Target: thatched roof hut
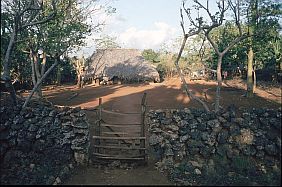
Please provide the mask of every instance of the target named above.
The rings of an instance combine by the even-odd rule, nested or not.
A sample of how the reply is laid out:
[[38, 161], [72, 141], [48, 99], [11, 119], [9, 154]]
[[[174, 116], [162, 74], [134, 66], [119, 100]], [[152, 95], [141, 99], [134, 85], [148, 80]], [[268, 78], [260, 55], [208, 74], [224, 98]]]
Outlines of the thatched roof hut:
[[136, 49], [98, 49], [90, 58], [88, 67], [86, 70], [86, 76], [106, 77], [110, 79], [117, 77], [122, 80], [130, 82], [138, 81], [153, 81], [158, 82], [160, 81], [159, 74], [154, 66], [144, 59], [141, 55], [141, 51]]

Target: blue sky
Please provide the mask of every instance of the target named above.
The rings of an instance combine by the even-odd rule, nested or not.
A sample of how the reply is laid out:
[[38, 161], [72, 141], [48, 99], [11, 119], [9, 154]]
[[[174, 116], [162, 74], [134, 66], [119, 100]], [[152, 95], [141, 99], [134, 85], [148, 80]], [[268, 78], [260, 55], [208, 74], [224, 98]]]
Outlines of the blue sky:
[[179, 9], [181, 4], [181, 0], [118, 0], [113, 3], [113, 7], [117, 8], [117, 15], [119, 15], [126, 19], [127, 25], [134, 26], [138, 29], [152, 28], [153, 24], [156, 22], [165, 22], [170, 25], [175, 27], [179, 26], [180, 15], [179, 14]]
[[[182, 30], [180, 26], [180, 8], [182, 5], [182, 0], [111, 0], [109, 5], [116, 8], [116, 13], [106, 18], [106, 25], [101, 35], [109, 35], [117, 38], [117, 42], [124, 48], [128, 48], [147, 49], [151, 48], [157, 50], [161, 48], [162, 44], [171, 42], [181, 35], [182, 37]], [[93, 45], [93, 39], [97, 37], [97, 33], [89, 38], [87, 44], [88, 47], [83, 50], [84, 55], [92, 54], [95, 49]], [[215, 0], [211, 0], [210, 7], [214, 7]], [[192, 1], [193, 0], [187, 0], [186, 5], [187, 8]], [[106, 0], [101, 0], [100, 3], [102, 3]]]

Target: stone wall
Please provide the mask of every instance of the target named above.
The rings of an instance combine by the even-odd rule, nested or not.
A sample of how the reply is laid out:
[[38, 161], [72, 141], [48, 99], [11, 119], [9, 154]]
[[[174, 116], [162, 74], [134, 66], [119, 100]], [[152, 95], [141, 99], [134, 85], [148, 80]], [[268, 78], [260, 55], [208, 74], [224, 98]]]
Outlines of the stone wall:
[[149, 141], [150, 149], [154, 154], [157, 161], [156, 165], [158, 169], [167, 173], [172, 180], [179, 184], [194, 185], [229, 185], [248, 184], [252, 185], [261, 184], [280, 184], [281, 164], [280, 160], [281, 154], [281, 108], [277, 110], [267, 109], [255, 109], [248, 111], [247, 110], [236, 112], [231, 106], [228, 110], [224, 111], [220, 114], [210, 113], [195, 109], [171, 110], [162, 110], [150, 111], [147, 117], [150, 136]]
[[1, 184], [59, 184], [69, 175], [71, 170], [77, 165], [88, 163], [88, 152], [90, 144], [89, 137], [89, 125], [87, 122], [85, 113], [79, 108], [57, 107], [47, 102], [32, 101], [29, 106], [22, 110], [20, 108], [22, 102], [17, 106], [1, 106], [0, 111], [1, 118], [0, 129], [0, 137], [1, 145], [0, 149], [1, 169]]

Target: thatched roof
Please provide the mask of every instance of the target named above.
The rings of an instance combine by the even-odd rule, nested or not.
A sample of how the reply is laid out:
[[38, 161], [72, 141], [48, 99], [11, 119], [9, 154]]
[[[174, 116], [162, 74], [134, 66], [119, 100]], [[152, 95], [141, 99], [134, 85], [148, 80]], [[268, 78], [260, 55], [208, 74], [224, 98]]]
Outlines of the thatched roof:
[[100, 49], [95, 52], [90, 58], [89, 66], [86, 71], [88, 75], [105, 76], [111, 79], [115, 76], [124, 79], [135, 79], [152, 80], [159, 81], [159, 75], [155, 67], [147, 61], [141, 56], [141, 51], [136, 49], [103, 49], [105, 50]]

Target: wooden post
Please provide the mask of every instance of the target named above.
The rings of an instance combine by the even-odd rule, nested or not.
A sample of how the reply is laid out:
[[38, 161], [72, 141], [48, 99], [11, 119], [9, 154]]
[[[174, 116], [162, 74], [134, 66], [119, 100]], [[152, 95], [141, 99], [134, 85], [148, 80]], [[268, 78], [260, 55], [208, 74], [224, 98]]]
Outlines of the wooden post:
[[[98, 114], [98, 120], [99, 118], [98, 125], [98, 134], [96, 135], [101, 136], [101, 127], [102, 113], [102, 98], [99, 98]], [[97, 143], [98, 143], [99, 146], [101, 144], [100, 139], [99, 139]], [[99, 154], [101, 149], [99, 148], [98, 148], [98, 152]]]
[[[146, 97], [147, 93], [144, 93], [143, 98], [142, 96], [141, 107], [141, 137], [145, 137], [145, 121], [146, 105]], [[147, 163], [147, 155], [145, 155], [146, 154], [146, 150], [140, 150], [140, 153], [144, 154], [144, 157], [145, 163]], [[141, 148], [146, 148], [145, 144], [145, 140], [140, 140], [140, 144]]]

